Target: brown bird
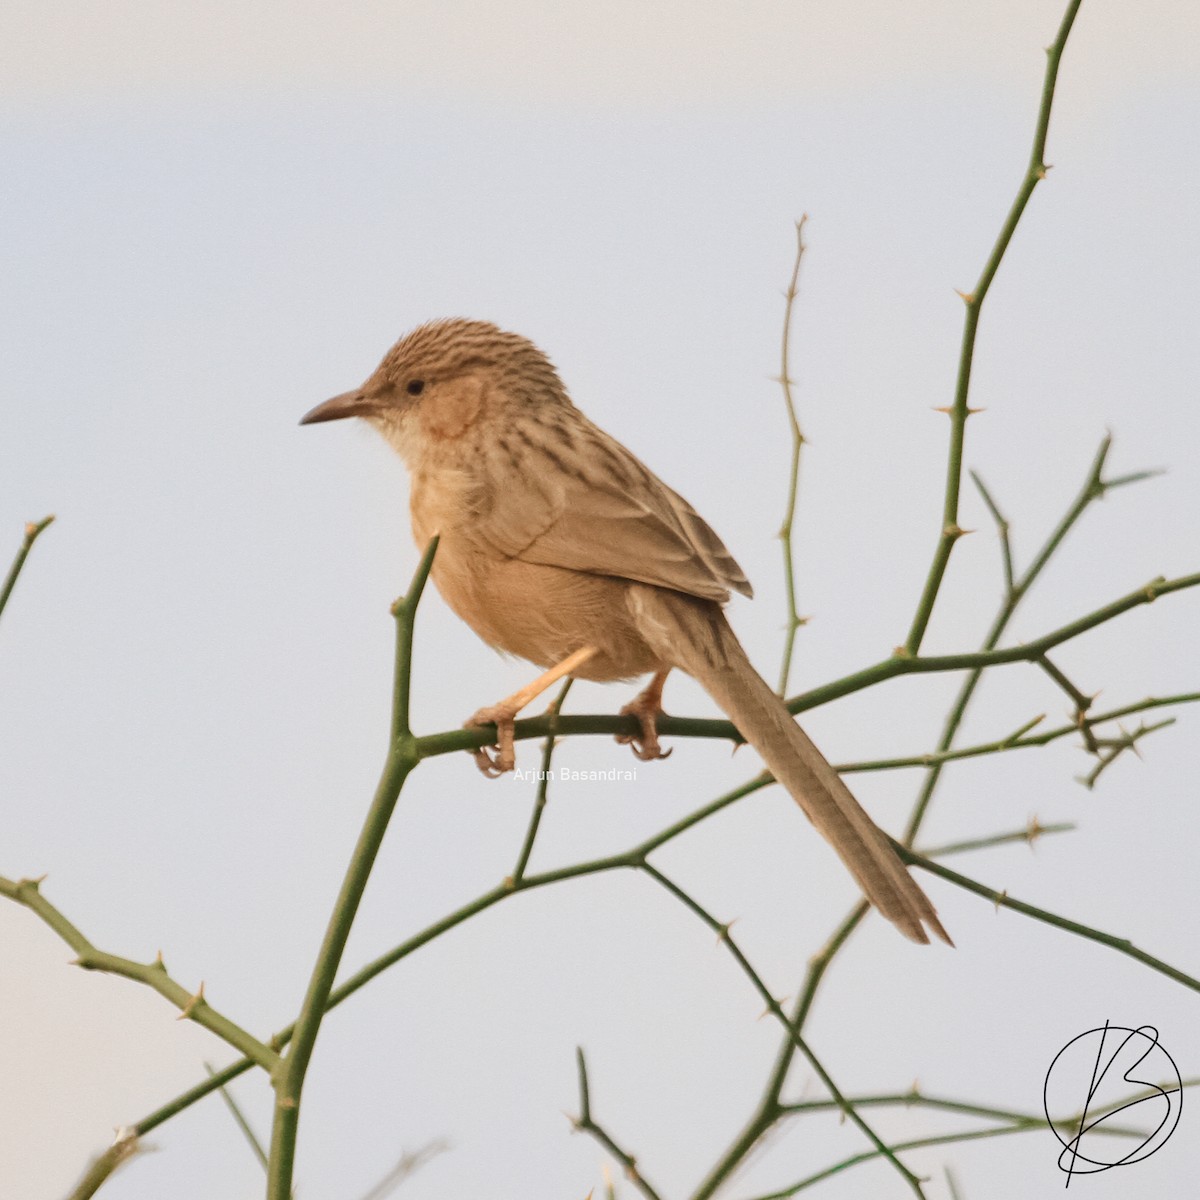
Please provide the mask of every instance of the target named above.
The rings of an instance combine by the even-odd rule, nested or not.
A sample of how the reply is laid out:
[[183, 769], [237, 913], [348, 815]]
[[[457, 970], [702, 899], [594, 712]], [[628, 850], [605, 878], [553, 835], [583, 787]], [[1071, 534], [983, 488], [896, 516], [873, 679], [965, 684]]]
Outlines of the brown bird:
[[704, 687], [840, 856], [872, 904], [913, 941], [928, 942], [926, 927], [950, 943], [933, 907], [887, 839], [749, 661], [722, 610], [732, 589], [750, 596], [751, 586], [716, 534], [684, 499], [575, 407], [549, 359], [530, 340], [482, 321], [451, 319], [422, 325], [395, 344], [363, 386], [324, 402], [302, 418], [304, 424], [354, 417], [366, 418], [402, 456], [411, 474], [411, 522], [418, 546], [440, 536], [431, 576], [451, 608], [488, 644], [546, 668], [545, 674], [522, 691], [475, 714], [467, 725], [496, 725], [496, 754], [476, 753], [488, 775], [514, 767], [513, 721], [522, 707], [563, 675], [607, 682], [652, 673], [650, 686], [621, 712], [638, 717], [641, 735], [623, 738], [641, 759], [662, 757], [655, 726], [668, 670], [679, 667]]

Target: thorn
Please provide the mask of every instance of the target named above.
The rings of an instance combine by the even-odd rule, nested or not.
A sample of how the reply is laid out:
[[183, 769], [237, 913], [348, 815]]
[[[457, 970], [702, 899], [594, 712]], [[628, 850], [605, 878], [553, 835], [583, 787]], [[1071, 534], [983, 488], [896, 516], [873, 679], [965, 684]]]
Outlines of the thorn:
[[974, 305], [976, 301], [976, 297], [974, 293], [970, 293], [964, 292], [958, 289], [954, 289], [955, 293], [961, 298], [968, 307]]
[[896, 658], [909, 658], [911, 655], [907, 647], [903, 645], [899, 645], [893, 648], [891, 657]]
[[1118, 728], [1122, 736], [1125, 740], [1123, 747], [1132, 751], [1138, 759], [1144, 761], [1139, 747], [1137, 744], [1138, 737], [1142, 735], [1145, 731], [1144, 725], [1137, 731], [1133, 734], [1128, 734], [1122, 725], [1118, 722]]
[[953, 414], [953, 406], [932, 406], [932, 411], [945, 414], [949, 416]]
[[48, 876], [47, 872], [37, 877], [24, 877], [18, 880], [16, 885], [18, 890], [28, 889], [38, 893], [41, 884]]
[[204, 984], [202, 980], [196, 993], [190, 998], [181, 1011], [176, 1019], [179, 1020], [189, 1019], [198, 1008], [201, 1005], [205, 1003], [204, 990]]
[[919, 1082], [919, 1077], [914, 1077], [906, 1098], [910, 1101], [915, 1101], [921, 1097]]
[[508, 892], [512, 892], [516, 886], [515, 878], [511, 875], [506, 875], [502, 881], [502, 887]]
[[1037, 816], [1033, 815], [1030, 819], [1026, 829], [1026, 839], [1032, 850], [1033, 849], [1037, 838], [1041, 836], [1044, 831], [1044, 827], [1040, 823]]
[[996, 913], [998, 913], [1003, 903], [1007, 898], [1007, 891], [1006, 889], [996, 894], [994, 901], [994, 906]]
[[716, 942], [718, 945], [722, 942], [727, 942], [729, 939], [729, 932], [732, 926], [740, 920], [740, 917], [735, 917], [730, 921], [719, 925], [717, 935]]
[[972, 529], [963, 529], [954, 522], [945, 526], [943, 530], [943, 535], [956, 540], [961, 537], [977, 531]]
[[567, 1120], [571, 1126], [571, 1133], [577, 1133], [583, 1131], [583, 1126], [581, 1118], [575, 1116], [563, 1110], [562, 1114]]
[[988, 411], [985, 406], [975, 407], [968, 406], [966, 410], [968, 415], [974, 415]]

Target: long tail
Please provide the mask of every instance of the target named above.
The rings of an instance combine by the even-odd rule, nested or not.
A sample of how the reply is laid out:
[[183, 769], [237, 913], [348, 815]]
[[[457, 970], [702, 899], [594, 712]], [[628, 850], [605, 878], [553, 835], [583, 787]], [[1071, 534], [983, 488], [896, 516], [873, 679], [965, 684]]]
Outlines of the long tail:
[[925, 925], [946, 943], [954, 945], [937, 917], [936, 911], [880, 828], [872, 820], [776, 695], [753, 667], [718, 605], [658, 589], [639, 588], [636, 603], [642, 628], [653, 628], [652, 642], [671, 647], [669, 661], [694, 677], [720, 706], [844, 862], [872, 904], [914, 942], [928, 943]]

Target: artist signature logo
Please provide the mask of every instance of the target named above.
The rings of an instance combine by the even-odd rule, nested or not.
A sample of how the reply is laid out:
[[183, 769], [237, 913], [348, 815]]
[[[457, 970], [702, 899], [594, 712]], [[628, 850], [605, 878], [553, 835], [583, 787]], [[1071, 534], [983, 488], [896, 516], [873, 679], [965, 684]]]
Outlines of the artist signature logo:
[[1057, 1165], [1067, 1176], [1067, 1187], [1073, 1175], [1093, 1174], [1145, 1160], [1164, 1145], [1178, 1125], [1182, 1104], [1182, 1080], [1174, 1062], [1159, 1041], [1158, 1030], [1148, 1024], [1134, 1029], [1106, 1024], [1076, 1036], [1056, 1055], [1047, 1073], [1044, 1089], [1044, 1109], [1051, 1128], [1062, 1146]]

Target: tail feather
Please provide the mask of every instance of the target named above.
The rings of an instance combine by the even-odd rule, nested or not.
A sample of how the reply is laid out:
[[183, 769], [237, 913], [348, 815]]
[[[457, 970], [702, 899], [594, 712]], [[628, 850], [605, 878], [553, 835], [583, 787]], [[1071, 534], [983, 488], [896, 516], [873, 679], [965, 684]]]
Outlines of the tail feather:
[[699, 681], [763, 758], [764, 762], [842, 859], [859, 884], [868, 900], [914, 942], [928, 943], [927, 928], [948, 944], [953, 945], [931, 904], [887, 838], [787, 710], [783, 702], [755, 670], [718, 606], [660, 590], [640, 589], [642, 614], [661, 636], [674, 626], [676, 635], [661, 639], [672, 647], [671, 661]]

